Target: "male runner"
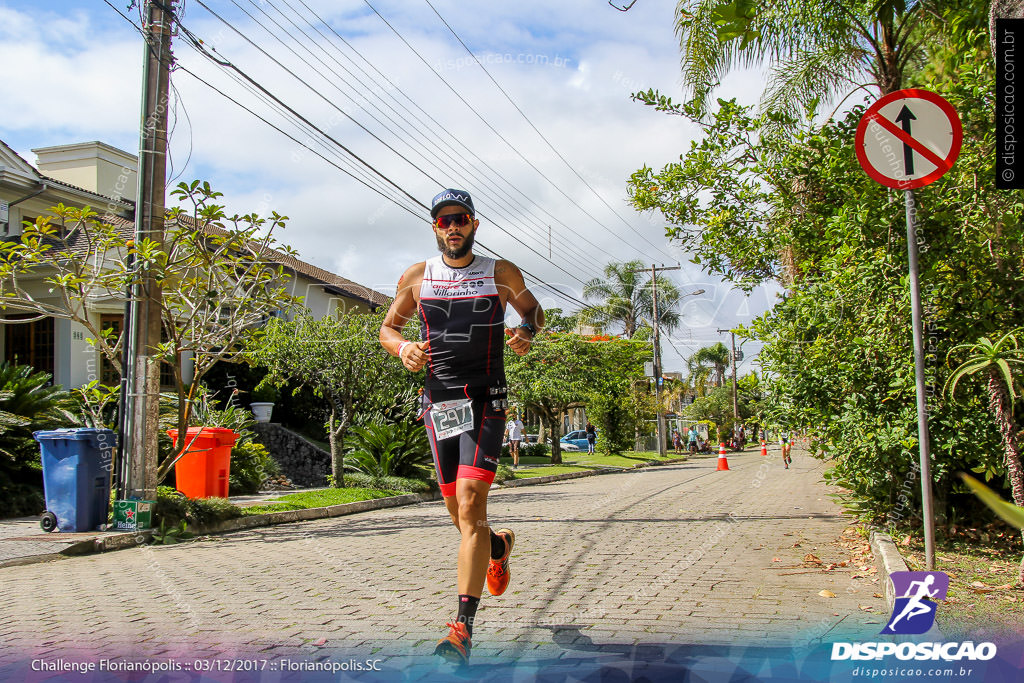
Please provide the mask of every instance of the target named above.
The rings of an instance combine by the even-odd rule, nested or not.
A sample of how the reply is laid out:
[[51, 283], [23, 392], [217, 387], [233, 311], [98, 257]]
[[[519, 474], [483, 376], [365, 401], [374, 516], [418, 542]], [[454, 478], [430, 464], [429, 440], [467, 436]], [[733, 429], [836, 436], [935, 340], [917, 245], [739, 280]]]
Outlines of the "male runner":
[[[510, 579], [508, 559], [516, 538], [510, 529], [489, 530], [485, 503], [499, 460], [507, 406], [503, 343], [519, 355], [527, 354], [534, 336], [544, 325], [544, 314], [536, 298], [527, 290], [521, 271], [510, 262], [476, 255], [471, 252], [478, 223], [470, 194], [462, 190], [446, 189], [432, 199], [431, 217], [440, 255], [411, 266], [399, 280], [396, 295], [381, 327], [380, 342], [388, 352], [400, 358], [407, 369], [414, 372], [426, 366], [424, 418], [445, 505], [461, 537], [457, 568], [458, 616], [447, 636], [439, 641], [434, 653], [463, 665], [469, 660], [473, 623], [485, 580], [491, 595], [502, 595]], [[421, 341], [405, 341], [401, 330], [416, 312], [421, 320]], [[524, 322], [514, 330], [504, 328], [505, 304], [511, 304]]]

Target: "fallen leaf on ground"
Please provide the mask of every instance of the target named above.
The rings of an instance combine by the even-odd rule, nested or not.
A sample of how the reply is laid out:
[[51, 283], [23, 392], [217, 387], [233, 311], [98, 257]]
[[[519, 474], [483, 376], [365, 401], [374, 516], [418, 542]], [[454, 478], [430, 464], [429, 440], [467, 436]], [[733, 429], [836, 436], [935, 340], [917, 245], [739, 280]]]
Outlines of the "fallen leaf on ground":
[[772, 562], [781, 562], [781, 558], [775, 557], [773, 559], [772, 557]]
[[829, 598], [835, 598], [836, 594], [829, 590], [825, 589], [818, 593], [819, 596]]
[[806, 562], [816, 563], [820, 564], [822, 561], [816, 555], [809, 553], [804, 556], [803, 561]]
[[884, 596], [883, 594], [879, 593], [874, 593], [873, 596], [875, 598], [883, 598]]
[[859, 605], [859, 609], [866, 611], [871, 611], [874, 609], [873, 606], [867, 605]]

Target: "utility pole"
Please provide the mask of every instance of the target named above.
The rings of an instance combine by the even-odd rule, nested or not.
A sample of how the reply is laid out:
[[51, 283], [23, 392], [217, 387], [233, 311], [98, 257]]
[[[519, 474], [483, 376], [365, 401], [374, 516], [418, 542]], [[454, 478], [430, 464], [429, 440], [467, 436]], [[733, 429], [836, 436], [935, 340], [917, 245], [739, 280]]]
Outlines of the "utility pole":
[[[130, 327], [124, 368], [128, 379], [127, 413], [122, 440], [128, 445], [127, 492], [129, 497], [155, 499], [158, 452], [158, 425], [160, 364], [153, 357], [161, 339], [161, 310], [162, 292], [145, 259], [135, 259], [136, 268], [131, 303]], [[162, 250], [164, 237], [167, 131], [171, 53], [171, 36], [175, 0], [146, 0], [146, 13], [142, 105], [139, 156], [139, 178], [135, 222], [135, 248], [145, 241], [153, 242]]]
[[664, 413], [661, 408], [661, 393], [662, 375], [660, 351], [660, 332], [656, 277], [658, 272], [674, 270], [680, 270], [680, 265], [669, 267], [664, 266], [658, 267], [652, 263], [651, 270], [652, 300], [652, 316], [655, 393], [656, 398], [658, 451], [660, 457], [664, 457], [666, 453], [665, 433], [666, 429]]
[[734, 421], [733, 433], [736, 434], [736, 427], [739, 423], [738, 400], [737, 369], [736, 360], [735, 331], [730, 329], [729, 330], [717, 329], [718, 333], [729, 332], [731, 336], [731, 356], [732, 378], [732, 394]]

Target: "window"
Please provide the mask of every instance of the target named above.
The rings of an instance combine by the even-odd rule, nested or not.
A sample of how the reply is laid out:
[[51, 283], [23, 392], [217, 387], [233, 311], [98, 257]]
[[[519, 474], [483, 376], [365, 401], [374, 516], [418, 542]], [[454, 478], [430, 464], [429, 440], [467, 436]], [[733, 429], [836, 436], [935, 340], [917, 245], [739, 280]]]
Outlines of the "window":
[[[117, 385], [120, 381], [120, 377], [116, 370], [106, 357], [101, 354], [101, 383], [108, 385]], [[101, 318], [101, 329], [113, 329], [116, 336], [121, 333], [123, 324], [123, 314], [103, 314]], [[160, 385], [162, 389], [174, 387], [175, 383], [173, 369], [170, 364], [163, 362], [160, 369]], [[166, 334], [162, 329], [161, 336], [162, 340], [166, 340]], [[122, 348], [126, 348], [128, 339], [125, 339]], [[124, 358], [125, 354], [121, 353]]]
[[[120, 375], [104, 353], [100, 352], [100, 380], [103, 385], [113, 386], [119, 384], [120, 380]], [[102, 314], [100, 324], [102, 330], [112, 329], [115, 335], [121, 334], [123, 323], [123, 315], [117, 314]]]
[[[55, 369], [55, 323], [53, 318], [45, 318], [34, 322], [13, 323], [9, 322], [5, 324], [5, 360], [9, 362], [29, 365], [38, 371], [44, 371], [53, 374]], [[7, 316], [7, 320], [27, 320], [33, 318], [35, 314], [14, 314]]]

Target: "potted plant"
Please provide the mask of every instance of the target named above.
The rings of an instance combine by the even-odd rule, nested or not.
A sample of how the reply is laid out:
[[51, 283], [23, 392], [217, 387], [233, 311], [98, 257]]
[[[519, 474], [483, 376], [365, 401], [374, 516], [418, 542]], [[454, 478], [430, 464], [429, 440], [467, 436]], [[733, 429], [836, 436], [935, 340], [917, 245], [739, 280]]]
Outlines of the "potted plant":
[[257, 422], [265, 423], [270, 422], [273, 408], [276, 401], [279, 397], [279, 390], [271, 384], [262, 381], [253, 391], [250, 407]]

